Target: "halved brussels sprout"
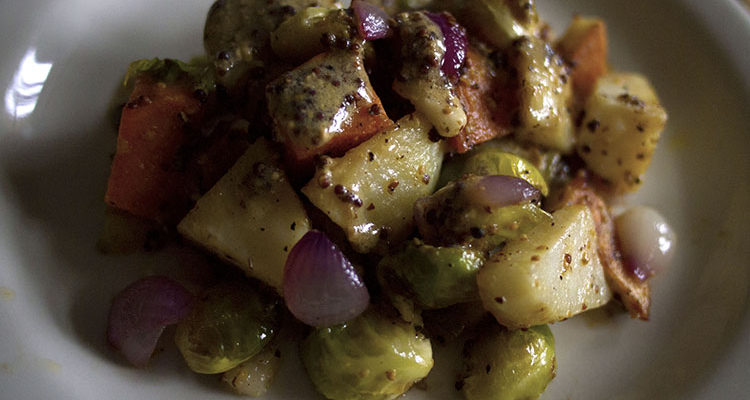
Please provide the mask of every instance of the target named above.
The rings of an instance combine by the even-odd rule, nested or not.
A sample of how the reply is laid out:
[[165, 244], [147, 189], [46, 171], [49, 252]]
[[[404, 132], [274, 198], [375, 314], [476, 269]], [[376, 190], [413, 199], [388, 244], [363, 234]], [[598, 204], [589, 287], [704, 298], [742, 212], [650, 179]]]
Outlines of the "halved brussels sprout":
[[[516, 238], [528, 231], [539, 223], [551, 221], [551, 216], [532, 201], [522, 199], [523, 194], [518, 194], [520, 201], [495, 205], [483, 201], [483, 193], [500, 196], [506, 193], [511, 196], [510, 191], [517, 191], [517, 183], [521, 182], [531, 190], [536, 190], [521, 179], [495, 175], [483, 177], [466, 175], [461, 178], [448, 184], [430, 196], [418, 200], [415, 204], [415, 220], [420, 233], [425, 242], [432, 245], [447, 246], [457, 244], [466, 245], [482, 251], [490, 250], [510, 239]], [[503, 185], [490, 185], [492, 180], [505, 181]]]
[[410, 297], [420, 306], [426, 308], [443, 308], [455, 304], [479, 299], [476, 281], [476, 274], [483, 261], [481, 254], [477, 251], [461, 247], [434, 247], [415, 240], [407, 245], [403, 250], [383, 258], [378, 266], [378, 275], [382, 285]]
[[279, 322], [278, 309], [278, 302], [273, 296], [260, 293], [258, 289], [243, 283], [234, 282], [220, 284], [210, 288], [201, 295], [190, 314], [177, 325], [175, 341], [190, 369], [198, 373], [211, 374], [224, 372], [231, 369], [259, 353], [277, 332]]
[[553, 334], [546, 325], [542, 325], [523, 330], [509, 330], [491, 321], [474, 340], [469, 340], [464, 348], [466, 373], [461, 389], [467, 400], [501, 400], [536, 399], [541, 395], [556, 373], [556, 363]]
[[467, 160], [465, 167], [467, 173], [473, 173], [477, 175], [503, 175], [514, 176], [525, 180], [541, 191], [543, 196], [548, 195], [548, 187], [540, 171], [530, 162], [518, 156], [511, 153], [499, 151], [485, 151], [477, 154]]
[[415, 329], [414, 325], [387, 315], [381, 309], [372, 307], [356, 319], [341, 325], [313, 330], [301, 345], [301, 358], [310, 378], [318, 391], [326, 397], [333, 400], [379, 400], [392, 399], [404, 393], [416, 382], [424, 378], [433, 366], [431, 342]]
[[525, 180], [541, 191], [543, 196], [547, 196], [549, 191], [548, 186], [542, 173], [532, 162], [498, 146], [479, 146], [476, 150], [463, 157], [452, 160], [444, 165], [445, 173], [441, 172], [441, 177], [440, 181], [455, 180], [466, 174], [483, 175], [504, 175], [517, 177]]

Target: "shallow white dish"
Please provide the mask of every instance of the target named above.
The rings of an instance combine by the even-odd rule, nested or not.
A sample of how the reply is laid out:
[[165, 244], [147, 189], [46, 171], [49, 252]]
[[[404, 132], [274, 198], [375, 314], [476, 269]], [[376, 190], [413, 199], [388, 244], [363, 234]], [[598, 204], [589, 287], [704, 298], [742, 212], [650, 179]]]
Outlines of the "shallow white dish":
[[[0, 4], [0, 87], [3, 97], [0, 118], [0, 399], [137, 399], [150, 398], [212, 399], [236, 398], [222, 390], [214, 378], [189, 373], [168, 343], [146, 371], [129, 368], [107, 348], [104, 338], [106, 315], [112, 295], [145, 272], [177, 267], [174, 256], [103, 256], [94, 249], [104, 216], [102, 200], [114, 138], [109, 105], [130, 60], [157, 56], [185, 58], [200, 52], [203, 20], [212, 0], [168, 1], [34, 1]], [[750, 240], [745, 232], [750, 223], [750, 148], [745, 138], [750, 126], [750, 15], [739, 1], [546, 1], [539, 1], [539, 12], [560, 33], [574, 13], [600, 15], [608, 22], [612, 65], [618, 69], [642, 72], [651, 79], [671, 117], [643, 189], [627, 201], [655, 206], [671, 221], [679, 236], [679, 251], [670, 271], [654, 280], [652, 321], [645, 323], [624, 316], [575, 318], [552, 326], [557, 340], [558, 374], [543, 399], [699, 399], [744, 398], [750, 390], [750, 317], [748, 313], [750, 274]], [[266, 398], [270, 400], [316, 398], [291, 346], [286, 347], [281, 375]], [[453, 385], [457, 363], [444, 366], [427, 380], [427, 390], [411, 390], [408, 399], [460, 398]], [[437, 361], [452, 360], [452, 352], [436, 345]]]

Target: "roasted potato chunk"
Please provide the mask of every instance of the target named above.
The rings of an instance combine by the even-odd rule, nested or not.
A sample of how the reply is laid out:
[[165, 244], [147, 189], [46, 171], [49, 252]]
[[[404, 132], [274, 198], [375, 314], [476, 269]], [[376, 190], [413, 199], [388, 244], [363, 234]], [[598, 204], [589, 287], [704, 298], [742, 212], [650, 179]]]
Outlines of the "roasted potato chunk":
[[413, 229], [413, 204], [418, 198], [429, 195], [434, 190], [443, 157], [442, 143], [431, 141], [429, 132], [432, 125], [416, 113], [400, 119], [395, 127], [379, 133], [348, 152], [342, 158], [327, 158], [311, 180], [302, 190], [309, 200], [343, 229], [354, 250], [363, 253], [375, 251], [379, 244], [397, 243], [405, 239]]
[[648, 80], [641, 75], [624, 73], [609, 73], [599, 79], [593, 93], [586, 102], [584, 109], [584, 117], [578, 131], [578, 137], [576, 148], [578, 155], [586, 162], [586, 167], [608, 182], [612, 191], [616, 193], [634, 192], [642, 185], [642, 177], [650, 163], [651, 159], [667, 120], [667, 116]]
[[553, 213], [553, 222], [537, 225], [524, 237], [509, 241], [503, 249], [487, 260], [477, 275], [479, 291], [484, 307], [494, 315], [498, 322], [510, 328], [527, 328], [532, 326], [560, 321], [587, 310], [599, 307], [610, 301], [612, 295], [605, 279], [603, 269], [597, 254], [596, 232], [591, 212], [586, 206], [575, 205], [564, 208]]
[[577, 177], [551, 196], [545, 205], [553, 210], [576, 204], [585, 205], [591, 210], [597, 234], [597, 253], [604, 269], [605, 277], [616, 298], [620, 300], [633, 317], [648, 320], [650, 305], [650, 289], [648, 281], [642, 281], [625, 268], [615, 240], [615, 227], [606, 203], [596, 192], [585, 173], [580, 173]]
[[198, 201], [196, 205], [178, 225], [178, 230], [183, 236], [243, 270], [247, 275], [257, 278], [281, 292], [284, 265], [289, 251], [294, 245], [310, 228], [310, 223], [301, 203], [280, 166], [280, 158], [272, 149], [269, 142], [261, 138], [256, 141], [218, 183]]

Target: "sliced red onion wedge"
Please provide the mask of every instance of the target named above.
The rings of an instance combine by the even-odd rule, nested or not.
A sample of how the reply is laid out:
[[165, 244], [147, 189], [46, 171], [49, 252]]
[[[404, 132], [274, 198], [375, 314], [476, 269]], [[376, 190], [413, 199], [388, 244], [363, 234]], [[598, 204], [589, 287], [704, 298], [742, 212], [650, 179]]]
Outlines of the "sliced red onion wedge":
[[160, 276], [152, 276], [138, 280], [127, 287], [115, 297], [110, 310], [108, 322], [107, 335], [108, 342], [136, 367], [145, 367], [153, 352], [165, 326], [177, 323], [181, 319], [189, 313], [193, 303], [193, 295], [178, 283], [166, 277]]
[[439, 26], [443, 35], [446, 50], [441, 68], [442, 72], [450, 77], [455, 77], [459, 76], [459, 71], [465, 60], [468, 41], [466, 30], [460, 26], [452, 15], [446, 12], [438, 13], [426, 12], [427, 16], [436, 24]]
[[658, 212], [648, 207], [638, 206], [630, 209], [615, 219], [615, 224], [618, 240], [623, 257], [625, 266], [630, 269], [633, 274], [641, 280], [645, 280], [664, 271], [668, 266], [674, 253], [676, 241], [676, 235], [672, 229]]
[[501, 175], [488, 175], [464, 181], [470, 186], [465, 187], [465, 192], [476, 205], [495, 208], [535, 201], [539, 201], [541, 197], [541, 192], [527, 181], [523, 179], [511, 176]]
[[355, 0], [350, 4], [353, 10], [358, 24], [358, 29], [360, 33], [365, 40], [374, 40], [383, 38], [389, 35], [390, 29], [388, 22], [389, 16], [383, 9], [373, 4], [360, 0]]
[[288, 308], [295, 317], [306, 324], [319, 327], [330, 326], [348, 321], [363, 312], [369, 304], [369, 294], [365, 285], [351, 264], [337, 247], [322, 232], [313, 230], [304, 235], [292, 249], [287, 259], [284, 271], [283, 287], [284, 297]]

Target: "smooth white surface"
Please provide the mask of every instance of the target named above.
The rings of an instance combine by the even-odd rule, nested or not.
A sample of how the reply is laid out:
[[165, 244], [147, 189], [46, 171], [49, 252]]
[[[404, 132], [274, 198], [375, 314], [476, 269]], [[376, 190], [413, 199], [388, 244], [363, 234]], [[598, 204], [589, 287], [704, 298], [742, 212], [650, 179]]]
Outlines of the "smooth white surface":
[[[0, 272], [0, 399], [147, 399], [164, 398], [199, 399], [236, 398], [221, 389], [216, 379], [192, 374], [182, 364], [168, 340], [148, 371], [131, 369], [107, 348], [104, 338], [106, 314], [112, 295], [146, 271], [178, 269], [175, 255], [104, 256], [95, 251], [104, 209], [102, 201], [115, 134], [108, 109], [129, 61], [157, 56], [186, 58], [200, 52], [203, 18], [212, 1], [49, 1], [3, 2], [0, 6], [0, 91]], [[645, 323], [620, 315], [609, 318], [599, 311], [555, 325], [559, 373], [542, 398], [546, 399], [706, 399], [745, 398], [750, 390], [750, 326], [748, 314], [748, 283], [750, 279], [750, 240], [745, 232], [750, 223], [750, 154], [747, 137], [750, 119], [750, 16], [737, 1], [545, 1], [539, 1], [539, 11], [560, 34], [573, 14], [601, 15], [608, 22], [612, 65], [617, 69], [642, 72], [651, 79], [671, 117], [643, 190], [627, 201], [656, 207], [674, 226], [680, 242], [672, 268], [654, 282], [652, 321]], [[435, 346], [438, 371], [427, 380], [428, 391], [412, 390], [408, 399], [459, 398], [452, 385], [459, 367], [453, 350]], [[291, 346], [284, 347], [282, 372], [267, 400], [315, 398]], [[7, 101], [9, 89], [15, 100]]]

